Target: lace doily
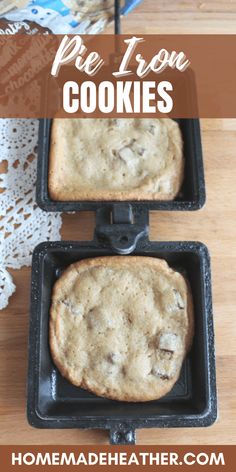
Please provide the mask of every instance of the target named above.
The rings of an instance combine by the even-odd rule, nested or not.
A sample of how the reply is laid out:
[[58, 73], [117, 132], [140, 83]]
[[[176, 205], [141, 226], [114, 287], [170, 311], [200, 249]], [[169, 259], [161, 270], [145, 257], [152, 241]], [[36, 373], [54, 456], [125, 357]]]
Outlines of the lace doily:
[[17, 269], [31, 264], [31, 257], [34, 247], [42, 241], [60, 239], [61, 216], [57, 213], [48, 213], [43, 211], [35, 204], [36, 167], [38, 126], [38, 120], [22, 119], [0, 119], [0, 309], [6, 308], [9, 298], [15, 290], [15, 286], [7, 268]]

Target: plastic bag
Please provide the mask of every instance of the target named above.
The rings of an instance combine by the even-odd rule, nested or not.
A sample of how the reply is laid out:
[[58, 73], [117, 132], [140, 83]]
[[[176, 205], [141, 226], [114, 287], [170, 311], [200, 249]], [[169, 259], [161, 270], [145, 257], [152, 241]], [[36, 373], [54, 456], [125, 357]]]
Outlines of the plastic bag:
[[[106, 24], [112, 20], [114, 13], [114, 0], [22, 0], [7, 2], [4, 0], [0, 4], [0, 34], [16, 34], [17, 32], [30, 34], [41, 33], [69, 34], [84, 33], [96, 34], [100, 32], [105, 28]], [[143, 0], [121, 0], [121, 14], [126, 15]]]

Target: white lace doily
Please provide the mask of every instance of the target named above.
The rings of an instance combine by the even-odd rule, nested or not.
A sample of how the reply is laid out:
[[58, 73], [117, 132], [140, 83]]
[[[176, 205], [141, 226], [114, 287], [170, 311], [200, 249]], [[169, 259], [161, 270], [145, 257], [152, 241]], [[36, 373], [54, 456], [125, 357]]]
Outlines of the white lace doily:
[[34, 247], [40, 242], [48, 240], [60, 240], [61, 218], [59, 214], [43, 212], [35, 203], [36, 163], [37, 152], [38, 120], [24, 119], [0, 119], [0, 310], [7, 306], [9, 298], [15, 290], [15, 286], [6, 268], [18, 269], [31, 264], [31, 257]]

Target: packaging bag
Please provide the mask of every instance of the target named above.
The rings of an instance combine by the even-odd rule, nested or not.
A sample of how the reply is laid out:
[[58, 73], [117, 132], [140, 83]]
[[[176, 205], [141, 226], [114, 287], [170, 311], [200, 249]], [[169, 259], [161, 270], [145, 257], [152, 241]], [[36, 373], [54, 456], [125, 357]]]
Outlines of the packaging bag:
[[[114, 14], [114, 0], [14, 0], [9, 2], [5, 0], [0, 0], [0, 34], [14, 34], [18, 32], [33, 34], [45, 31], [45, 32], [59, 34], [67, 34], [80, 33], [95, 34], [101, 32], [110, 21], [112, 21]], [[126, 15], [139, 4], [143, 0], [121, 0], [121, 14]]]

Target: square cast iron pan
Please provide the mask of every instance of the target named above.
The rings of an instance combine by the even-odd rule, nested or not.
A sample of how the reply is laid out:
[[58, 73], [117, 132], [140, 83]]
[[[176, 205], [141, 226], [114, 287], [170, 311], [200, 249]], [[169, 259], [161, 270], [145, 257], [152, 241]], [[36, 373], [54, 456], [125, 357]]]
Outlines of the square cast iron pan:
[[[173, 201], [129, 201], [128, 203], [139, 205], [140, 208], [148, 210], [182, 210], [187, 211], [200, 209], [205, 204], [205, 186], [202, 153], [200, 127], [198, 119], [181, 119], [176, 121], [178, 121], [181, 131], [184, 145], [185, 171], [184, 181], [179, 196]], [[41, 119], [39, 124], [38, 157], [36, 194], [36, 201], [41, 208], [47, 211], [67, 211], [96, 210], [101, 207], [105, 208], [116, 202], [110, 201], [97, 201], [57, 202], [52, 200], [49, 195], [48, 188], [48, 174], [51, 128], [52, 120], [48, 119]]]
[[135, 429], [140, 428], [185, 427], [203, 427], [211, 425], [217, 418], [215, 364], [213, 323], [209, 256], [207, 249], [203, 244], [194, 242], [151, 242], [144, 238], [139, 240], [133, 254], [164, 258], [174, 268], [184, 273], [190, 282], [194, 300], [195, 332], [192, 348], [183, 365], [180, 378], [170, 393], [160, 400], [142, 403], [134, 403], [118, 402], [98, 397], [82, 389], [75, 387], [62, 377], [52, 362], [49, 349], [48, 332], [49, 312], [52, 288], [55, 281], [65, 268], [73, 262], [90, 257], [113, 255], [113, 251], [95, 239], [91, 242], [48, 242], [40, 244], [34, 251], [32, 265], [32, 281], [29, 350], [28, 393], [28, 420], [31, 425], [38, 428], [102, 428], [110, 431], [110, 443], [115, 444], [135, 444]]

